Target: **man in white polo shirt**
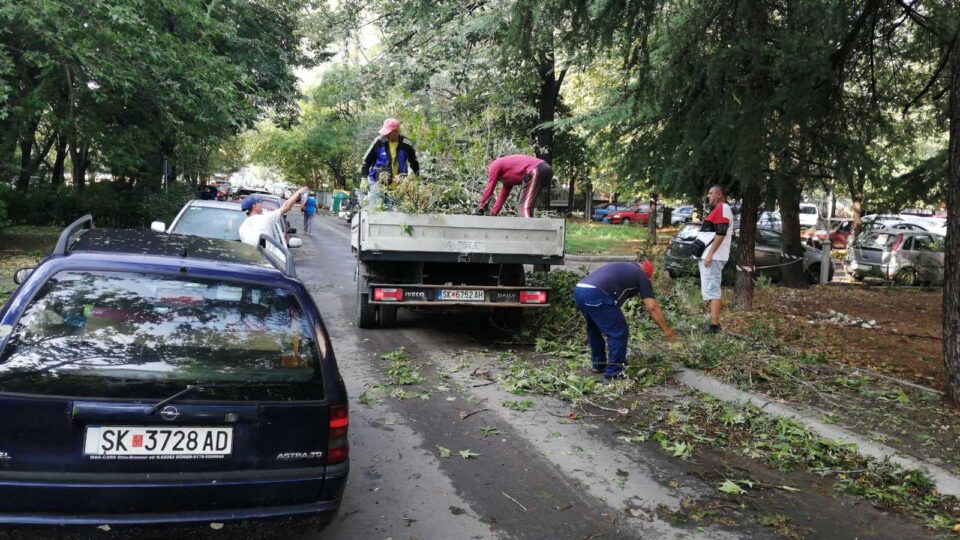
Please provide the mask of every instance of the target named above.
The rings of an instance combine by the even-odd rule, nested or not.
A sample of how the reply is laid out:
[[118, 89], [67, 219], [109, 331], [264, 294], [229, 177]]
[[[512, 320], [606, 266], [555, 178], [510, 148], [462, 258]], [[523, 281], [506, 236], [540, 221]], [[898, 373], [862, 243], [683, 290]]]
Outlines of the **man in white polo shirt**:
[[710, 323], [706, 330], [711, 333], [720, 333], [720, 312], [722, 303], [721, 284], [723, 268], [729, 259], [733, 232], [733, 216], [731, 208], [727, 203], [724, 188], [716, 184], [708, 190], [708, 201], [714, 207], [703, 223], [697, 238], [707, 246], [700, 258], [699, 264], [702, 298], [710, 305]]
[[307, 192], [308, 188], [303, 187], [298, 190], [277, 209], [267, 212], [263, 211], [262, 197], [258, 195], [250, 195], [241, 202], [241, 208], [248, 216], [240, 226], [239, 233], [242, 242], [255, 246], [258, 245], [261, 234], [269, 235], [277, 220], [292, 209], [303, 193]]

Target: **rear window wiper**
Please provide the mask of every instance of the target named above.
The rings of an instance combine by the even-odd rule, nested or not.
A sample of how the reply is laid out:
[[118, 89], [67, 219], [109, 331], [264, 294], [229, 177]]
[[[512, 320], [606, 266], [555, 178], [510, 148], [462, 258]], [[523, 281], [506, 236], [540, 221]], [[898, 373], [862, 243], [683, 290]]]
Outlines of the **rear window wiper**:
[[195, 392], [200, 392], [205, 391], [205, 387], [201, 385], [188, 385], [185, 388], [153, 405], [147, 406], [144, 410], [144, 414], [149, 415], [155, 414], [160, 408], [185, 395]]
[[290, 386], [300, 384], [297, 382], [251, 382], [241, 383], [224, 383], [202, 384], [193, 385], [189, 384], [183, 389], [153, 405], [146, 406], [143, 414], [150, 415], [154, 414], [162, 407], [186, 395], [196, 392], [202, 392], [222, 388], [241, 388], [253, 386]]

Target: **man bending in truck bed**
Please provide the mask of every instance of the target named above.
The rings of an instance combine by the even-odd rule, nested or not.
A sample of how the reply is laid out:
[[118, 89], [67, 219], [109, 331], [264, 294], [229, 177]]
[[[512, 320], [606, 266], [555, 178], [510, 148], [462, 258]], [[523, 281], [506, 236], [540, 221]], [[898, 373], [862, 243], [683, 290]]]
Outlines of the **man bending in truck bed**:
[[498, 215], [513, 187], [521, 184], [519, 207], [519, 214], [523, 217], [533, 217], [534, 209], [537, 196], [542, 187], [550, 186], [553, 176], [552, 167], [542, 159], [531, 156], [517, 154], [504, 156], [493, 161], [488, 168], [488, 182], [479, 204], [478, 215], [485, 214], [488, 204], [498, 181], [503, 185], [490, 212], [491, 215]]

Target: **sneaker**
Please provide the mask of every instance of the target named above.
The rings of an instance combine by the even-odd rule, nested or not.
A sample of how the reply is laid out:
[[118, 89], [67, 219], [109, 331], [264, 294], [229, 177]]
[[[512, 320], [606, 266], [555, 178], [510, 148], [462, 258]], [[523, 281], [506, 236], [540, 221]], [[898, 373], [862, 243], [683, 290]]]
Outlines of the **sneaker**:
[[599, 374], [604, 373], [605, 369], [606, 368], [600, 367], [591, 367], [590, 371], [594, 374]]
[[613, 376], [604, 376], [604, 381], [607, 383], [612, 383], [616, 381], [622, 380], [627, 378], [627, 377], [624, 372], [621, 372]]
[[705, 332], [711, 334], [715, 334], [720, 333], [722, 329], [720, 324], [710, 324], [705, 328]]

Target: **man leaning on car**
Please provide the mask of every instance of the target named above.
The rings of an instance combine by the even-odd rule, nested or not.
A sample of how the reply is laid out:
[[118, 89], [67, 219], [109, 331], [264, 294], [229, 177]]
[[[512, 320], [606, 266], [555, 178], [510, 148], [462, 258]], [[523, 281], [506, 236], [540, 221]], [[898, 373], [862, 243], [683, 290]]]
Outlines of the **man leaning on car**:
[[262, 196], [252, 195], [245, 198], [241, 204], [241, 208], [248, 216], [238, 229], [241, 241], [254, 246], [258, 245], [261, 234], [269, 234], [276, 221], [293, 208], [302, 194], [307, 192], [309, 188], [301, 187], [275, 211], [263, 212]]

